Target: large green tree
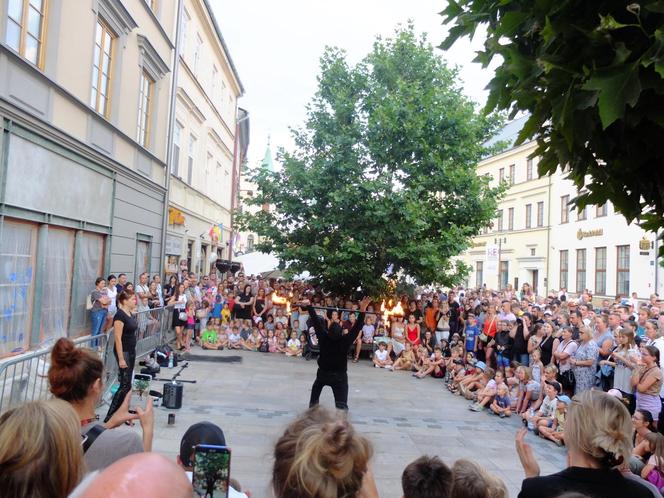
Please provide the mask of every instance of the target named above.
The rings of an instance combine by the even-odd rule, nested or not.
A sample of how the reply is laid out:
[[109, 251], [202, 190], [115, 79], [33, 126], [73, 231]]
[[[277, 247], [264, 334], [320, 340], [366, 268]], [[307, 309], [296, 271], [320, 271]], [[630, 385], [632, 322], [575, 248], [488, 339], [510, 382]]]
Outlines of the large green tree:
[[476, 60], [486, 67], [495, 59], [498, 63], [490, 88], [486, 110], [527, 111], [531, 115], [517, 140], [538, 139], [539, 174], [552, 174], [559, 168], [566, 171], [581, 191], [576, 201], [580, 206], [610, 202], [630, 221], [638, 220], [645, 229], [656, 230], [664, 227], [664, 74], [664, 0], [643, 0], [632, 3], [616, 0], [448, 0], [443, 12], [444, 22], [450, 25], [449, 35], [440, 47], [447, 49], [460, 37], [474, 35], [480, 25], [486, 28], [488, 36]]
[[273, 206], [269, 211], [240, 215], [239, 223], [264, 238], [258, 249], [276, 254], [292, 273], [307, 271], [328, 290], [351, 293], [358, 287], [374, 295], [384, 292], [387, 282], [381, 277], [389, 267], [393, 275], [409, 275], [421, 283], [457, 283], [468, 269], [452, 259], [469, 246], [471, 237], [492, 220], [501, 188], [489, 188], [489, 179], [476, 176], [475, 167], [486, 151], [482, 145], [495, 132], [499, 119], [482, 116], [460, 90], [456, 70], [447, 67], [424, 38], [417, 37], [411, 26], [398, 30], [393, 38], [376, 40], [372, 51], [357, 65], [348, 64], [344, 51], [329, 47], [321, 58], [318, 90], [309, 105], [304, 128], [293, 131], [296, 150], [280, 154], [283, 169], [273, 172], [259, 168], [252, 177], [259, 187], [252, 204]]

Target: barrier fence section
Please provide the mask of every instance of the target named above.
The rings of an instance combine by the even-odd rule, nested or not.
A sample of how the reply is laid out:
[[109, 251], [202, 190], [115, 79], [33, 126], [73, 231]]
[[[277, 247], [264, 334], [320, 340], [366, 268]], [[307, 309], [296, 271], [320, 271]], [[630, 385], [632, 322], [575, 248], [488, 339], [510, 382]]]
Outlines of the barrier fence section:
[[[47, 376], [50, 365], [50, 358], [53, 344], [46, 347], [0, 361], [0, 414], [8, 410], [27, 402], [50, 398]], [[138, 325], [136, 351], [137, 361], [150, 353], [158, 346], [171, 341], [174, 337], [174, 333], [171, 329], [172, 315], [172, 307], [164, 307], [139, 312], [135, 315]], [[108, 333], [97, 336], [85, 336], [73, 340], [76, 347], [83, 347], [95, 351], [104, 364], [103, 383], [104, 389], [101, 401], [108, 402], [112, 396], [113, 387], [117, 380], [118, 366], [114, 353], [114, 333], [112, 328]]]

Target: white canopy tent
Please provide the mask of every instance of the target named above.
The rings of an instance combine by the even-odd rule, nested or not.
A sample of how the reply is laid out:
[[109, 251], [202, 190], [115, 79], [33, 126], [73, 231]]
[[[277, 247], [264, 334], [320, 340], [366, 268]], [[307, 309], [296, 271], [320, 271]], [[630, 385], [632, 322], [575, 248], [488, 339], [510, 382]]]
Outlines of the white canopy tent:
[[243, 264], [245, 276], [256, 275], [277, 270], [278, 269], [279, 261], [275, 256], [271, 254], [256, 251], [236, 257], [232, 260]]

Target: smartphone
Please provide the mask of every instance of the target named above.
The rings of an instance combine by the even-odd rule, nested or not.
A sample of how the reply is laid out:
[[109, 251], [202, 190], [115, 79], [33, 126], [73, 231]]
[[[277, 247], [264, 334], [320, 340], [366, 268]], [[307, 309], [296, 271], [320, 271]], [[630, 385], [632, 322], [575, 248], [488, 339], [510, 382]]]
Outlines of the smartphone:
[[152, 376], [148, 374], [135, 374], [132, 384], [132, 389], [129, 406], [129, 413], [137, 413], [137, 408], [146, 409], [147, 404], [149, 397], [150, 385], [152, 378]]
[[224, 446], [208, 445], [198, 445], [194, 447], [192, 479], [194, 497], [228, 498], [229, 494], [229, 488], [231, 452], [229, 448]]

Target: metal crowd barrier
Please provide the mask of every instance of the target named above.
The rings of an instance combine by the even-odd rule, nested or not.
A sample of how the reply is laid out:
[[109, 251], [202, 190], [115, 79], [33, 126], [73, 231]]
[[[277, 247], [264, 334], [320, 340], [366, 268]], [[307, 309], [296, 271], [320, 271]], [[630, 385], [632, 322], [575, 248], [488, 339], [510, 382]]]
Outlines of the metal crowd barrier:
[[[0, 414], [24, 403], [37, 400], [48, 399], [50, 395], [47, 376], [50, 365], [50, 357], [53, 344], [46, 347], [0, 361]], [[157, 346], [171, 341], [175, 335], [171, 330], [172, 307], [164, 307], [138, 312], [136, 316], [138, 324], [136, 352], [137, 361], [152, 352]], [[118, 366], [114, 353], [114, 333], [112, 328], [108, 333], [97, 336], [86, 336], [74, 339], [75, 346], [88, 348], [96, 352], [104, 364], [103, 382], [104, 388], [101, 402], [108, 402], [112, 396], [113, 387], [117, 380]]]

